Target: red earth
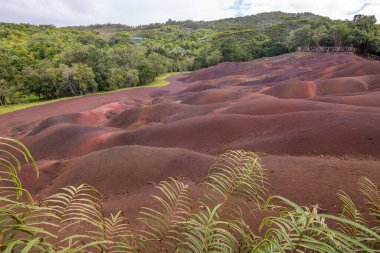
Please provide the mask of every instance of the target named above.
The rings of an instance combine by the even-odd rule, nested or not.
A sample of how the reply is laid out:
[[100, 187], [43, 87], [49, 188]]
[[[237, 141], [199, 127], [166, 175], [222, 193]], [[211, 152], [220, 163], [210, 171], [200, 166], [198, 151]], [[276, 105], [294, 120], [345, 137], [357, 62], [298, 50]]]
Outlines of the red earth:
[[330, 213], [339, 213], [339, 202], [335, 194], [341, 189], [352, 195], [355, 202], [363, 203], [356, 189], [356, 181], [364, 175], [380, 185], [380, 62], [370, 61], [349, 53], [331, 54], [298, 53], [240, 63], [224, 63], [189, 74], [170, 78], [171, 85], [164, 87], [133, 89], [114, 93], [88, 96], [29, 108], [0, 116], [0, 136], [11, 136], [24, 142], [37, 160], [42, 173], [37, 181], [30, 171], [24, 170], [22, 176], [26, 186], [38, 198], [54, 193], [61, 187], [86, 183], [96, 186], [104, 196], [106, 211], [124, 210], [133, 221], [141, 206], [153, 204], [148, 196], [154, 192], [154, 185], [169, 177], [181, 178], [197, 191], [216, 155], [231, 149], [243, 149], [261, 154], [270, 182], [269, 193], [282, 195], [303, 205], [318, 205]]

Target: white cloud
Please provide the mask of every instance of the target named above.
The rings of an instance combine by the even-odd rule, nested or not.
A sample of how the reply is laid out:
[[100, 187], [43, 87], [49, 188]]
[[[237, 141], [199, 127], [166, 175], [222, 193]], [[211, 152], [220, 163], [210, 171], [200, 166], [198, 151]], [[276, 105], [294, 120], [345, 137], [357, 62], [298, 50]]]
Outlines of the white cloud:
[[313, 0], [220, 0], [0, 0], [0, 21], [5, 22], [18, 22], [38, 24], [52, 24], [60, 26], [73, 25], [85, 25], [99, 23], [121, 23], [131, 25], [145, 24], [155, 22], [163, 22], [169, 19], [180, 20], [190, 19], [197, 20], [213, 20], [217, 19], [237, 16], [254, 14], [267, 11], [302, 12], [306, 11], [311, 12], [336, 19], [351, 19], [355, 12], [360, 10], [360, 13], [376, 15], [378, 20], [380, 20], [380, 0], [370, 0], [366, 1], [358, 0], [321, 0], [317, 1]]

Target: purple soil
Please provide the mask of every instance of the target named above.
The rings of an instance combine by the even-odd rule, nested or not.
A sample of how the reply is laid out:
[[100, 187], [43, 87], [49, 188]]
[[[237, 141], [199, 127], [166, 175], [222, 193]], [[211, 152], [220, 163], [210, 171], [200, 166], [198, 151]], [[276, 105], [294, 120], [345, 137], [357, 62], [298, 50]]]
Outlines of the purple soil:
[[271, 182], [270, 193], [283, 195], [304, 205], [318, 204], [332, 213], [338, 212], [339, 205], [335, 193], [342, 189], [352, 194], [354, 200], [360, 203], [361, 198], [355, 190], [355, 182], [363, 175], [380, 185], [380, 63], [364, 59], [349, 53], [334, 54], [294, 53], [245, 63], [224, 63], [186, 75], [171, 77], [171, 85], [164, 87], [135, 89], [107, 94], [88, 96], [30, 108], [0, 116], [0, 135], [17, 137], [27, 145], [41, 166], [41, 177], [37, 182], [28, 171], [23, 173], [24, 182], [36, 196], [43, 197], [69, 184], [91, 183], [105, 195], [107, 211], [125, 210], [132, 218], [136, 217], [139, 206], [152, 204], [148, 197], [152, 193], [155, 184], [169, 176], [181, 178], [195, 187], [195, 194], [201, 190], [200, 184], [215, 156], [230, 149], [243, 149], [261, 154]]

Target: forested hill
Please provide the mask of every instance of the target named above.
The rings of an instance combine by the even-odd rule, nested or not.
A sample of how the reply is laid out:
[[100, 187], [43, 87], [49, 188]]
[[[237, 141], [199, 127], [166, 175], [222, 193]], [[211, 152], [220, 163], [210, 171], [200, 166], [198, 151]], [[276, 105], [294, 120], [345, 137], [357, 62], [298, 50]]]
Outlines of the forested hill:
[[[276, 24], [285, 23], [287, 19], [291, 19], [293, 18], [298, 19], [302, 18], [313, 19], [320, 19], [324, 17], [310, 13], [287, 13], [276, 11], [278, 12], [270, 12], [260, 13], [255, 15], [251, 15], [242, 17], [230, 18], [213, 21], [209, 21], [203, 22], [204, 21], [192, 22], [184, 22], [184, 27], [194, 28], [217, 28], [225, 26], [238, 25], [255, 25], [258, 29], [262, 29], [270, 26]], [[194, 27], [190, 26], [194, 23]]]
[[164, 24], [154, 24], [136, 27], [109, 24], [84, 27], [75, 27], [57, 28], [53, 26], [39, 26], [23, 24], [0, 23], [0, 105], [27, 101], [33, 98], [49, 99], [115, 89], [123, 87], [142, 85], [153, 80], [157, 75], [168, 72], [194, 70], [214, 65], [223, 61], [245, 61], [267, 56], [272, 56], [294, 51], [299, 46], [354, 46], [365, 52], [380, 54], [380, 25], [376, 23], [375, 17], [358, 15], [351, 21], [332, 20], [309, 13], [293, 14], [274, 12], [238, 18], [206, 22], [196, 21], [169, 21]]
[[[286, 13], [278, 11], [273, 12], [266, 12], [253, 15], [243, 16], [244, 17], [229, 18], [211, 21], [195, 21], [191, 20], [179, 21], [169, 20], [165, 23], [156, 23], [134, 27], [134, 28], [139, 29], [148, 29], [159, 28], [166, 25], [176, 25], [181, 26], [185, 28], [196, 29], [225, 29], [226, 27], [239, 25], [248, 26], [254, 26], [259, 29], [263, 29], [272, 25], [284, 23], [290, 19], [299, 19], [303, 18], [310, 19], [329, 19], [309, 12], [303, 13]], [[71, 28], [96, 32], [101, 33], [105, 33], [111, 31], [116, 32], [125, 31], [133, 29], [133, 27], [125, 25], [119, 24], [96, 24], [98, 25], [82, 26], [73, 27]]]

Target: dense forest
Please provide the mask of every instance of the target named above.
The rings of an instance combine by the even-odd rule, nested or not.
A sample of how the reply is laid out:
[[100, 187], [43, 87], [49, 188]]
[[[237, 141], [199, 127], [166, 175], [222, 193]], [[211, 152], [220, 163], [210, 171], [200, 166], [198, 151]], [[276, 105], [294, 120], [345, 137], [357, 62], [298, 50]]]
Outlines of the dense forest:
[[356, 15], [352, 21], [333, 20], [309, 13], [289, 14], [278, 12], [270, 12], [251, 16], [207, 22], [199, 21], [175, 21], [169, 20], [165, 23], [134, 27], [116, 24], [96, 25], [85, 27], [70, 27], [58, 28], [48, 25], [39, 25], [0, 23], [0, 105], [24, 102], [33, 99], [49, 99], [86, 94], [98, 91], [105, 91], [146, 84], [160, 74], [179, 71], [190, 71], [214, 65], [224, 61], [246, 61], [262, 57], [273, 56], [294, 51], [300, 46], [353, 46], [364, 52], [380, 55], [380, 27], [374, 16]]

